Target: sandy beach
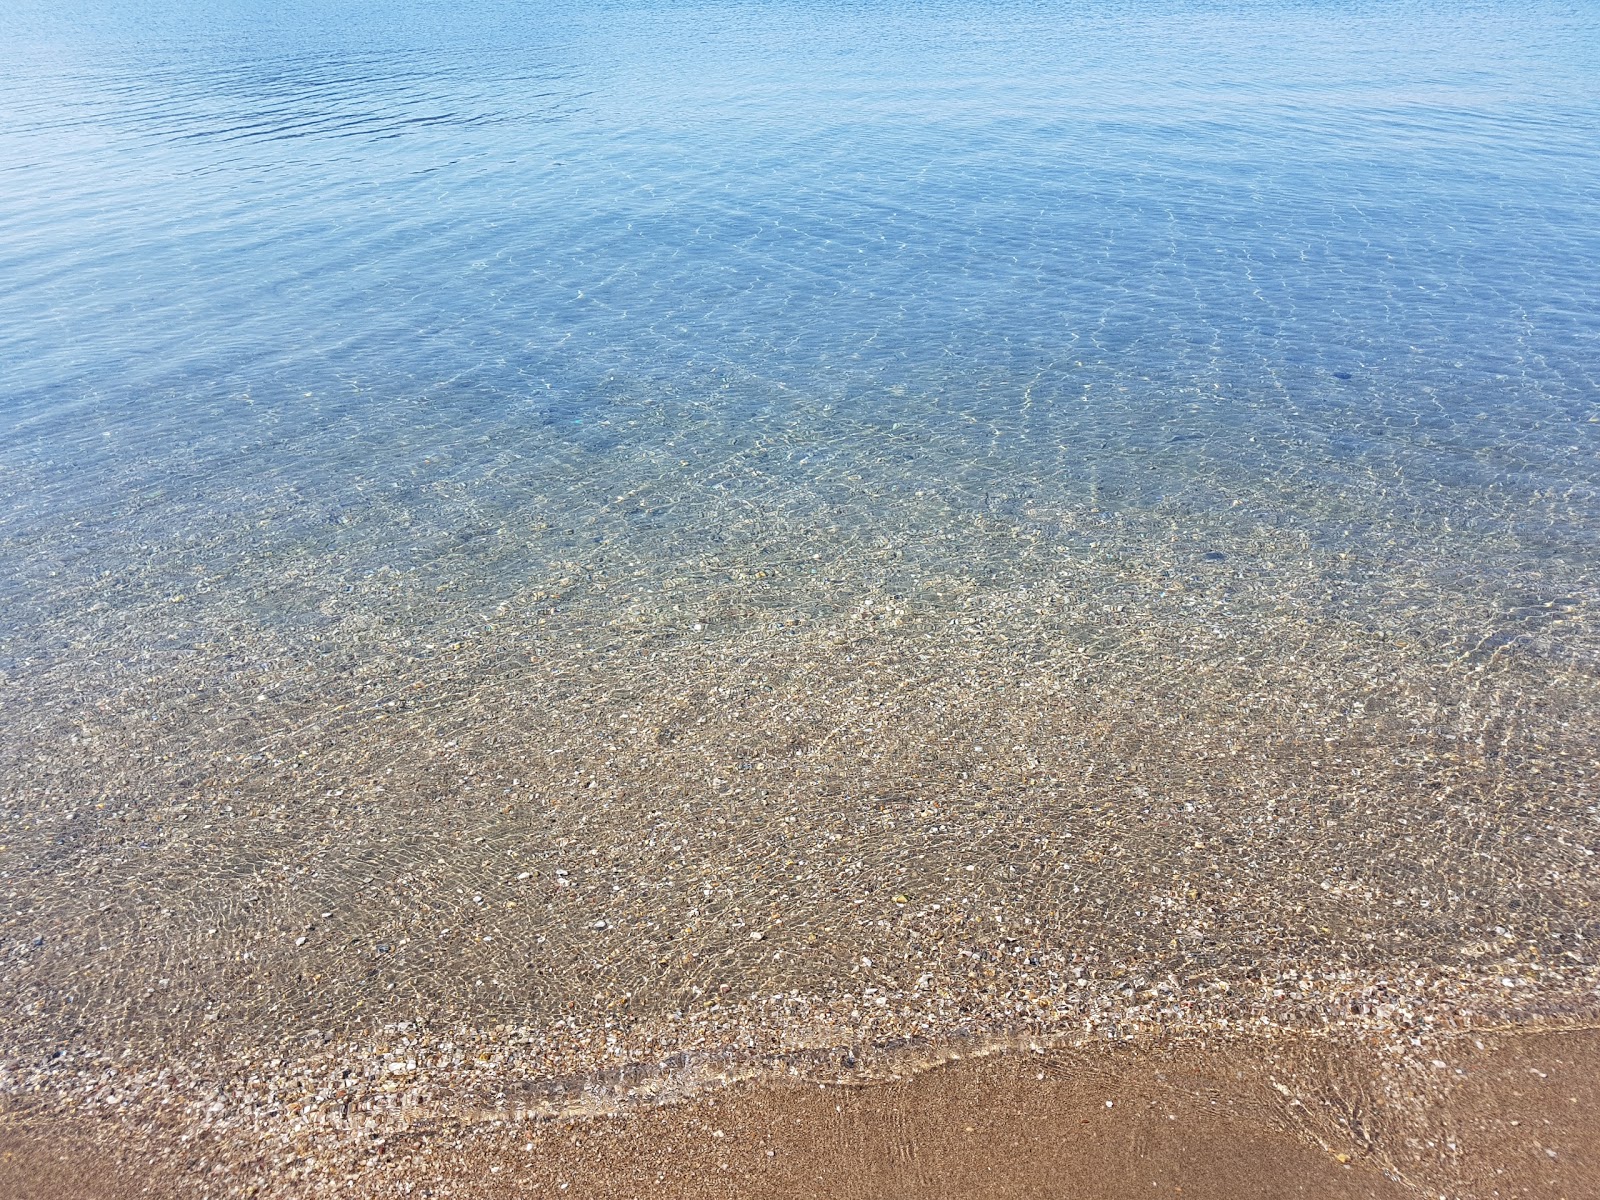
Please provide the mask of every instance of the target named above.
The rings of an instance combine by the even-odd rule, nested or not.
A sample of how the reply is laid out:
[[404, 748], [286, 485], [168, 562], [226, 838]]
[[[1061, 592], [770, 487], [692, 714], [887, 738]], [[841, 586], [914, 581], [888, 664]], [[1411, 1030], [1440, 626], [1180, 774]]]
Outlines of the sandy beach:
[[[1069, 1053], [1021, 1051], [950, 1063], [907, 1079], [862, 1087], [768, 1082], [721, 1088], [684, 1103], [623, 1117], [379, 1138], [322, 1163], [318, 1194], [489, 1197], [948, 1197], [1232, 1200], [1302, 1197], [1314, 1200], [1398, 1200], [1420, 1196], [1581, 1200], [1600, 1195], [1600, 1041], [1590, 1029], [1449, 1038], [1430, 1044], [1427, 1070], [1393, 1076], [1393, 1065], [1358, 1047], [1253, 1046], [1144, 1052], [1106, 1045]], [[171, 1145], [138, 1148], [109, 1129], [8, 1113], [0, 1127], [0, 1191], [19, 1200], [108, 1200], [278, 1194], [288, 1163], [241, 1170], [236, 1146], [198, 1142], [176, 1155]]]

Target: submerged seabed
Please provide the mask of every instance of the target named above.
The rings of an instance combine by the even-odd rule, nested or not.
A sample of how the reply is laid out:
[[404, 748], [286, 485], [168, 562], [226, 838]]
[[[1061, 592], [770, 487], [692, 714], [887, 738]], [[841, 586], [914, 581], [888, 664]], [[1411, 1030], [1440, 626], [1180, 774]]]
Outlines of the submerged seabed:
[[[612, 400], [597, 428], [653, 424], [648, 451], [618, 459], [568, 431], [503, 420], [406, 447], [389, 429], [365, 431], [374, 473], [352, 481], [325, 549], [305, 541], [305, 504], [289, 480], [205, 499], [193, 523], [172, 528], [168, 506], [118, 511], [8, 551], [25, 565], [5, 678], [6, 1088], [87, 1110], [145, 1110], [286, 1135], [605, 1111], [760, 1072], [846, 1078], [901, 1071], [963, 1048], [1024, 1040], [1379, 1030], [1404, 1051], [1415, 1033], [1592, 1018], [1597, 649], [1589, 562], [1538, 549], [1568, 502], [1457, 495], [1451, 523], [1427, 521], [1401, 467], [1353, 478], [1235, 466], [1140, 419], [1100, 462], [1163, 470], [1163, 494], [1044, 472], [967, 492], [936, 438], [887, 463], [893, 425], [833, 432], [838, 415], [725, 425], [726, 404], [663, 402], [648, 388]], [[106, 573], [96, 540], [129, 534], [142, 549]], [[480, 597], [511, 563], [530, 578], [491, 604]], [[175, 476], [171, 495], [217, 486]]]
[[213, 1132], [236, 1162], [262, 1147], [358, 1146], [372, 1129], [425, 1131], [650, 1104], [733, 1078], [873, 1079], [988, 1047], [1306, 1036], [1432, 1068], [1429, 1038], [1454, 1031], [1594, 1021], [1600, 550], [1594, 18], [1559, 5], [1262, 6], [1231, 18], [1202, 7], [549, 5], [190, 6], [18, 5], [0, 95], [0, 360], [0, 1090], [7, 1104], [118, 1121], [172, 1147]]

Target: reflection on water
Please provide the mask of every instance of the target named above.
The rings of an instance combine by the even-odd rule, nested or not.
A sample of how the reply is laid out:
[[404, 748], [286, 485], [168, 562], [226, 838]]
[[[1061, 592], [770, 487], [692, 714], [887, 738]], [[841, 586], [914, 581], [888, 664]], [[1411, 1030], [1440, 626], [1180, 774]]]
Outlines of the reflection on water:
[[5, 1088], [95, 1110], [172, 1102], [213, 1122], [414, 1120], [603, 1107], [753, 1071], [887, 1072], [976, 1041], [1567, 1019], [1592, 1008], [1597, 438], [1596, 22], [1569, 8], [1264, 6], [1242, 18], [1186, 6], [583, 6], [118, 8], [24, 6], [10, 26], [0, 148], [2, 696]]

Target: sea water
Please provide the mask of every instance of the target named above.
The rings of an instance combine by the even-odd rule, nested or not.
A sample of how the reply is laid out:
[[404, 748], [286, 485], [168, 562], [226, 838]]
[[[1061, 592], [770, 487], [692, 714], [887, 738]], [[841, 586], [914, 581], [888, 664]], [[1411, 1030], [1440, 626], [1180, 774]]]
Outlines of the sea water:
[[0, 981], [6, 1089], [88, 1110], [174, 1103], [207, 1122], [295, 1093], [297, 1115], [545, 1113], [678, 1093], [715, 1074], [864, 1070], [874, 1056], [1021, 1036], [1108, 1037], [1407, 1019], [1556, 1019], [1592, 1008], [1600, 502], [1600, 18], [1584, 3], [880, 3], [200, 3], [21, 2], [0, 21], [0, 518]]

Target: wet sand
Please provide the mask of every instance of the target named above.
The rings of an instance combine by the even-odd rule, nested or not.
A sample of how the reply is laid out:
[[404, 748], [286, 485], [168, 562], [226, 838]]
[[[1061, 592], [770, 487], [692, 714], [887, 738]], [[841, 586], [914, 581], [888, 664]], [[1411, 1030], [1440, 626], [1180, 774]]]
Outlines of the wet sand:
[[[1600, 1036], [1589, 1029], [1451, 1038], [1435, 1044], [1425, 1070], [1399, 1073], [1363, 1048], [1270, 1044], [1140, 1050], [1108, 1044], [1069, 1052], [1014, 1052], [954, 1063], [901, 1080], [856, 1087], [764, 1081], [705, 1093], [694, 1100], [627, 1116], [373, 1138], [297, 1178], [308, 1190], [349, 1195], [793, 1197], [1185, 1197], [1402, 1198], [1407, 1196], [1581, 1198], [1600, 1196]], [[182, 1153], [117, 1138], [108, 1127], [26, 1117], [12, 1110], [1, 1128], [0, 1193], [21, 1200], [120, 1200], [124, 1197], [281, 1194], [294, 1177], [291, 1161], [240, 1170], [238, 1147], [196, 1141]]]

